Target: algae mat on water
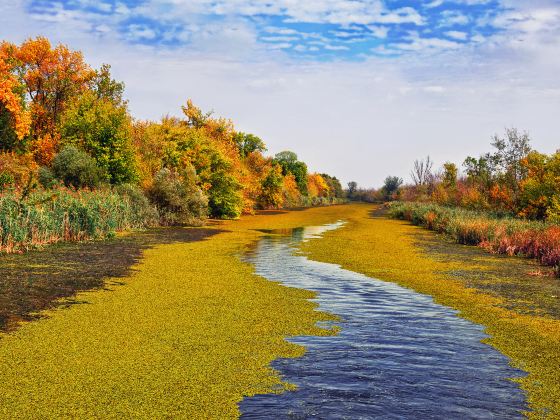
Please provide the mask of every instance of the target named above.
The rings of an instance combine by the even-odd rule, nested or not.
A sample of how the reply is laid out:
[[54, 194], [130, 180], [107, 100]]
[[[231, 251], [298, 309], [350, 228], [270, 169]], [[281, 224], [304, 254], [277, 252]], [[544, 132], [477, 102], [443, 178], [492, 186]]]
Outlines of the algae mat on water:
[[[302, 246], [303, 251], [311, 258], [321, 261], [339, 264], [345, 268], [383, 280], [392, 281], [422, 293], [432, 295], [438, 303], [458, 309], [463, 317], [485, 326], [490, 337], [487, 341], [511, 359], [514, 365], [528, 372], [527, 376], [520, 380], [522, 388], [528, 393], [528, 398], [532, 411], [526, 414], [530, 417], [560, 419], [560, 302], [555, 291], [560, 289], [560, 285], [552, 284], [549, 278], [531, 277], [528, 273], [535, 270], [535, 264], [528, 260], [488, 255], [479, 249], [445, 242], [444, 238], [404, 222], [387, 219], [372, 212], [375, 207], [364, 205], [361, 210], [348, 215], [348, 223], [341, 229], [326, 233], [320, 240], [311, 240]], [[536, 286], [523, 288], [523, 282], [533, 282]], [[526, 296], [514, 288], [531, 291]]]
[[236, 221], [220, 223], [217, 227], [225, 231], [200, 242], [161, 244], [145, 251], [143, 259], [128, 277], [118, 279], [124, 285], [110, 285], [109, 289], [79, 293], [75, 298], [85, 304], [50, 310], [39, 320], [23, 324], [11, 334], [0, 334], [0, 418], [236, 418], [239, 414], [237, 403], [246, 395], [278, 391], [287, 386], [268, 364], [278, 357], [298, 357], [305, 350], [284, 340], [285, 336], [329, 333], [315, 326], [317, 321], [332, 318], [315, 310], [315, 305], [308, 300], [314, 295], [307, 291], [288, 288], [255, 275], [251, 266], [241, 262], [238, 257], [262, 235], [253, 229], [286, 228], [329, 223], [357, 212], [360, 207], [341, 206], [289, 212], [273, 212]]

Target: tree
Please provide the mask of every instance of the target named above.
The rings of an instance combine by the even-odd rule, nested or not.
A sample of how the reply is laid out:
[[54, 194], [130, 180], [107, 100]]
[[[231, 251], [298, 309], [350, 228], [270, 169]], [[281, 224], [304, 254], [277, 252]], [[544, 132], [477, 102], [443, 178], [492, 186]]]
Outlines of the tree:
[[[52, 164], [52, 170], [55, 177], [59, 179], [67, 186], [71, 186], [77, 188], [94, 188], [98, 186], [106, 179], [106, 175], [96, 164], [95, 160], [84, 151], [70, 145], [63, 148], [63, 150], [54, 157]], [[48, 178], [44, 172], [41, 177]], [[46, 182], [42, 181], [43, 185]]]
[[320, 174], [329, 187], [329, 189], [331, 197], [338, 198], [343, 198], [344, 196], [344, 192], [342, 188], [342, 186], [340, 182], [336, 177], [328, 175], [323, 173], [324, 174]]
[[284, 176], [291, 174], [294, 176], [299, 190], [302, 195], [308, 195], [307, 178], [308, 172], [306, 164], [298, 160], [297, 156], [294, 152], [288, 151], [284, 151], [275, 155], [274, 161], [282, 167], [282, 172]]
[[150, 199], [156, 206], [162, 223], [167, 224], [178, 224], [199, 225], [207, 216], [208, 204], [208, 200], [197, 184], [197, 177], [193, 167], [187, 167], [181, 173], [166, 168], [161, 170], [155, 175], [153, 184], [148, 191], [148, 195]]
[[383, 188], [383, 192], [386, 199], [391, 199], [393, 196], [393, 194], [397, 193], [400, 187], [403, 183], [403, 179], [396, 176], [388, 176], [385, 180]]
[[95, 76], [93, 70], [85, 63], [81, 52], [73, 51], [61, 44], [53, 48], [47, 38], [39, 37], [24, 41], [19, 47], [8, 43], [2, 44], [2, 50], [15, 62], [15, 71], [22, 81], [31, 103], [32, 123], [31, 127], [33, 137], [37, 139], [45, 135], [55, 136], [59, 120], [69, 99], [87, 89], [89, 81]]
[[527, 132], [521, 133], [515, 128], [506, 129], [506, 138], [494, 135], [492, 144], [497, 150], [492, 156], [494, 164], [500, 169], [502, 173], [510, 175], [513, 181], [519, 182], [526, 176], [527, 170], [522, 164], [522, 160], [527, 157], [531, 150], [529, 134]]
[[455, 188], [457, 185], [458, 168], [455, 164], [450, 162], [446, 162], [443, 166], [444, 170], [442, 178], [443, 185], [447, 188]]
[[8, 151], [13, 150], [24, 137], [28, 134], [30, 127], [30, 116], [26, 109], [23, 94], [23, 87], [19, 82], [13, 72], [15, 65], [11, 64], [3, 44], [0, 47], [0, 150]]
[[242, 133], [240, 132], [235, 134], [233, 139], [235, 143], [240, 155], [244, 157], [248, 156], [249, 154], [257, 151], [262, 153], [267, 150], [264, 142], [258, 137], [252, 134]]
[[429, 155], [425, 159], [419, 160], [415, 160], [414, 164], [414, 168], [411, 172], [411, 177], [413, 181], [416, 186], [425, 186], [431, 183], [433, 179], [432, 171], [433, 163]]
[[61, 131], [64, 139], [64, 143], [77, 145], [89, 153], [97, 162], [98, 166], [106, 171], [112, 184], [119, 184], [137, 181], [136, 164], [131, 139], [130, 117], [124, 103], [115, 103], [113, 98], [98, 97], [95, 92], [87, 91], [75, 99], [68, 107], [64, 115]]
[[282, 174], [282, 168], [278, 165], [272, 165], [269, 169], [267, 174], [262, 181], [261, 186], [261, 192], [258, 198], [259, 206], [263, 208], [277, 208], [283, 206], [283, 195], [282, 193], [284, 181]]
[[90, 83], [90, 88], [96, 95], [98, 99], [103, 99], [111, 101], [114, 105], [121, 105], [125, 104], [123, 97], [125, 86], [123, 82], [119, 82], [112, 78], [110, 70], [111, 70], [111, 66], [107, 64], [103, 64], [98, 71], [97, 69]]
[[347, 184], [348, 188], [347, 192], [348, 198], [352, 198], [354, 196], [357, 191], [358, 186], [357, 182], [353, 181], [352, 181]]

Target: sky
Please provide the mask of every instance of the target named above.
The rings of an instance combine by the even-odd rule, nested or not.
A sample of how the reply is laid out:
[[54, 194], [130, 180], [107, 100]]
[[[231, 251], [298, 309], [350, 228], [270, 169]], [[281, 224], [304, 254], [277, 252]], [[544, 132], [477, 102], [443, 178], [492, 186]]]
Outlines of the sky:
[[345, 183], [356, 180], [361, 187], [380, 187], [387, 175], [397, 175], [410, 182], [409, 173], [415, 159], [430, 155], [438, 167], [448, 160], [460, 165], [466, 156], [477, 156], [490, 150], [491, 137], [511, 126], [530, 133], [535, 149], [549, 154], [560, 148], [560, 0], [94, 0], [1, 0], [0, 5], [0, 39], [16, 42], [40, 35], [82, 51], [90, 65], [111, 64], [114, 77], [125, 82], [131, 112], [136, 118], [156, 120], [167, 114], [180, 115], [180, 107], [189, 98], [206, 111], [234, 120], [237, 130], [258, 134], [267, 144], [271, 155], [283, 150], [294, 150], [311, 170], [335, 175]]

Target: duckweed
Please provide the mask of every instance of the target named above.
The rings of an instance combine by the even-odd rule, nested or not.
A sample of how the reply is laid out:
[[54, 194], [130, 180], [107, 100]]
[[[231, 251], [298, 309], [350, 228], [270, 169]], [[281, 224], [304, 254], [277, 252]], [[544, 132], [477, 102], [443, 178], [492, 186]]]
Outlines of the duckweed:
[[316, 311], [311, 292], [285, 287], [255, 275], [251, 266], [237, 257], [262, 235], [254, 229], [291, 227], [332, 222], [348, 211], [343, 206], [249, 217], [236, 222], [216, 223], [215, 228], [226, 231], [199, 242], [160, 244], [144, 251], [144, 256], [128, 277], [119, 278], [120, 286], [109, 279], [104, 290], [81, 292], [74, 298], [85, 303], [46, 311], [39, 320], [22, 324], [12, 333], [0, 335], [0, 418], [36, 419], [41, 418], [235, 418], [240, 414], [237, 404], [243, 397], [260, 393], [279, 392], [289, 387], [269, 365], [276, 358], [301, 356], [305, 349], [284, 340], [286, 336], [334, 333], [315, 326], [318, 321], [331, 320], [332, 316]]

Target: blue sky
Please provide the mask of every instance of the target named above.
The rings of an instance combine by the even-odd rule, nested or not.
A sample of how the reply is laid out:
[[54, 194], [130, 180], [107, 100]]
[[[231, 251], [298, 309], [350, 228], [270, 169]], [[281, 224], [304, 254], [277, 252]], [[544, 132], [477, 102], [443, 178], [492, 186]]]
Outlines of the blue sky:
[[118, 1], [112, 0], [93, 1], [88, 0], [33, 0], [26, 4], [26, 11], [39, 19], [55, 19], [59, 17], [79, 19], [88, 24], [91, 33], [100, 37], [109, 32], [116, 35], [127, 43], [172, 48], [188, 46], [198, 48], [194, 41], [197, 34], [219, 30], [228, 27], [233, 31], [251, 30], [258, 45], [265, 49], [282, 51], [298, 59], [317, 60], [341, 59], [358, 60], [373, 55], [389, 55], [395, 56], [422, 49], [456, 49], [464, 45], [479, 44], [502, 29], [494, 22], [499, 15], [515, 9], [503, 6], [497, 0], [437, 0], [419, 1], [393, 0], [384, 2], [376, 0], [320, 0], [304, 1], [282, 0], [273, 2], [249, 0], [195, 0], [182, 2], [171, 0]]
[[110, 62], [114, 75], [125, 83], [131, 111], [138, 118], [157, 119], [165, 114], [180, 114], [180, 105], [190, 98], [204, 109], [234, 120], [239, 129], [262, 136], [272, 154], [287, 149], [293, 150], [315, 170], [339, 176], [345, 183], [353, 179], [363, 186], [379, 186], [387, 175], [397, 175], [407, 179], [413, 160], [429, 154], [438, 165], [450, 160], [460, 165], [467, 155], [478, 155], [489, 150], [490, 136], [512, 126], [529, 132], [537, 149], [551, 153], [560, 147], [560, 0], [142, 0], [1, 0], [0, 5], [0, 38], [15, 42], [41, 35], [83, 51], [88, 62], [95, 66]]

